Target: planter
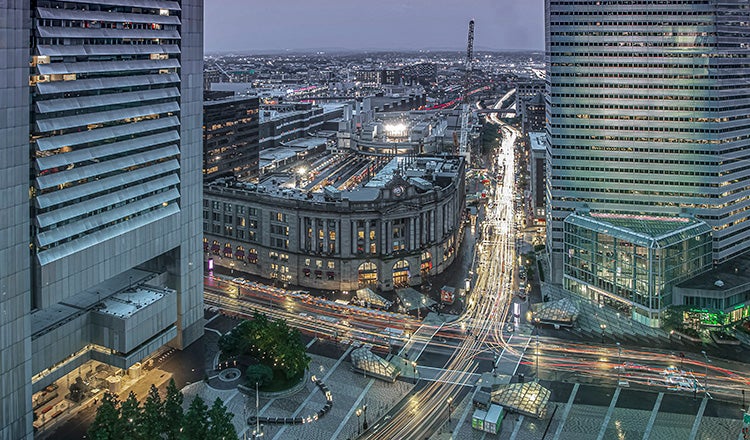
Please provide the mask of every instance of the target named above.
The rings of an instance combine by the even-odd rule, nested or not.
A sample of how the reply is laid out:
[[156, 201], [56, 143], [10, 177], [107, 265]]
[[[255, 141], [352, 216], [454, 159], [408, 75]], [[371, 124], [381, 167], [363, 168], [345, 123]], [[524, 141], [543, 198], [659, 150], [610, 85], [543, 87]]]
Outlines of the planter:
[[[296, 394], [306, 388], [306, 383], [309, 379], [309, 375], [306, 372], [302, 379], [295, 385], [288, 389], [275, 392], [271, 392], [259, 391], [258, 396], [264, 399], [281, 398], [285, 398]], [[256, 391], [254, 387], [250, 387], [240, 384], [237, 387], [240, 392], [246, 395], [254, 397]]]
[[711, 339], [717, 344], [724, 345], [733, 346], [737, 346], [741, 344], [741, 343], [738, 339], [731, 336], [727, 336], [723, 339], [719, 337], [717, 332], [710, 332]]
[[672, 336], [677, 336], [681, 341], [682, 339], [698, 343], [703, 341], [700, 337], [696, 337], [690, 336], [681, 332], [677, 330], [672, 330], [671, 332]]

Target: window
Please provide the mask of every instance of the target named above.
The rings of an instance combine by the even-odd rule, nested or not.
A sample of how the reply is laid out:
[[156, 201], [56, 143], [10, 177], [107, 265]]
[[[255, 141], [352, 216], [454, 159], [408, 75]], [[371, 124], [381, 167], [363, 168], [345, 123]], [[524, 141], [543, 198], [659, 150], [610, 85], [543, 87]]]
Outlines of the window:
[[316, 268], [320, 269], [321, 268], [323, 267], [323, 261], [321, 260], [316, 260]]
[[328, 261], [327, 264], [327, 268], [330, 269], [335, 269], [335, 262], [333, 261]]

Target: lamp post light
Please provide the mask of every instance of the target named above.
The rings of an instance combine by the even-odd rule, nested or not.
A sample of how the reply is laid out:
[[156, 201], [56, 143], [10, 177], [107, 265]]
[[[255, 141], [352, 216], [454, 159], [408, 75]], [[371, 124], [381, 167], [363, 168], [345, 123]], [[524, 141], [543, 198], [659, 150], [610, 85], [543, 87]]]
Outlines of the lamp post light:
[[617, 368], [618, 374], [618, 385], [620, 381], [621, 368], [622, 370], [621, 355], [622, 351], [621, 344], [620, 342], [616, 342], [616, 343], [618, 350], [618, 364]]
[[412, 361], [412, 364], [414, 376], [414, 382], [416, 385], [417, 381], [417, 373], [416, 369], [417, 363], [416, 361]]
[[701, 351], [706, 361], [705, 366], [705, 382], [704, 387], [705, 385], [705, 392], [707, 396], [709, 391], [709, 387], [708, 378], [709, 380], [708, 371], [708, 365], [711, 361], [709, 359], [705, 350]]
[[539, 379], [539, 358], [540, 354], [539, 349], [539, 329], [537, 326], [536, 341], [536, 352], [535, 357], [536, 371], [535, 376], [537, 383]]
[[602, 323], [601, 325], [600, 323], [601, 335], [601, 340], [603, 344], [604, 342], [604, 332], [606, 328], [606, 324]]
[[356, 409], [355, 413], [357, 417], [357, 435], [359, 436], [361, 433], [360, 417], [362, 413], [362, 410], [359, 408]]
[[363, 423], [362, 427], [363, 431], [367, 431], [368, 427], [368, 424], [366, 416], [367, 404], [364, 404], [363, 407]]
[[452, 422], [451, 418], [452, 408], [452, 402], [453, 398], [448, 396], [447, 400], [448, 418], [448, 429], [450, 433], [452, 430]]

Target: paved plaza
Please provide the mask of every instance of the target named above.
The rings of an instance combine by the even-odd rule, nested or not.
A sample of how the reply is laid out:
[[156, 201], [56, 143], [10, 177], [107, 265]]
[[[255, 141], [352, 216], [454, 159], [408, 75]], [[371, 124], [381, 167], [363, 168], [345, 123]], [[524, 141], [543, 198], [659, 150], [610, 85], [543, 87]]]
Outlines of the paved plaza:
[[507, 414], [503, 422], [501, 432], [496, 436], [471, 429], [472, 408], [470, 398], [464, 399], [454, 412], [459, 420], [453, 419], [452, 433], [448, 433], [447, 425], [439, 432], [432, 436], [432, 440], [457, 439], [477, 440], [491, 438], [514, 440], [697, 440], [737, 440], [742, 424], [739, 406], [700, 398], [694, 401], [691, 396], [621, 389], [564, 383], [544, 384], [552, 389], [553, 395], [546, 418], [539, 420], [515, 414]]

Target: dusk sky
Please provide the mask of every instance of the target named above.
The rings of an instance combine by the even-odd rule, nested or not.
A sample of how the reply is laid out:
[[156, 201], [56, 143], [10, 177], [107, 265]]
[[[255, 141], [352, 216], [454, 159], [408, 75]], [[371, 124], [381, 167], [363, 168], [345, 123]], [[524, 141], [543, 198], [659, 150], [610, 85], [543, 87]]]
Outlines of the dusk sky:
[[468, 22], [472, 17], [476, 20], [475, 49], [519, 49], [542, 50], [544, 46], [543, 0], [271, 0], [206, 0], [205, 5], [205, 49], [207, 53], [222, 51], [274, 51], [327, 48], [338, 48], [358, 50], [381, 49], [448, 49], [463, 50], [466, 45]]

